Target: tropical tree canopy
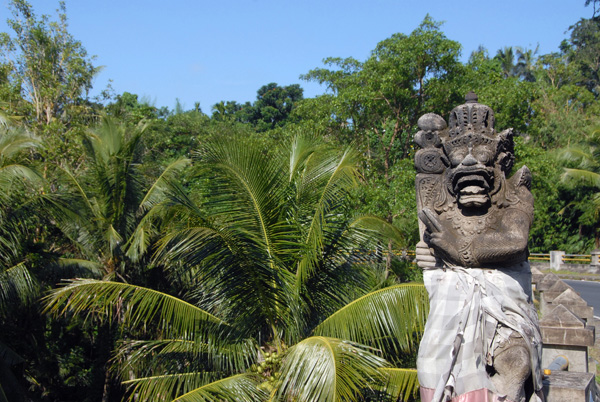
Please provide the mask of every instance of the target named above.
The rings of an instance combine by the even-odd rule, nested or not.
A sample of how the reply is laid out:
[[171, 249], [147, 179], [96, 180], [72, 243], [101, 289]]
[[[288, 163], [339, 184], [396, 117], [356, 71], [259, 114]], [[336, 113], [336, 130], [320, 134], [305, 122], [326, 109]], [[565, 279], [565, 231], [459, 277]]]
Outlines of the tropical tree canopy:
[[[384, 370], [396, 356], [416, 348], [415, 333], [422, 331], [427, 308], [423, 285], [398, 285], [370, 292], [375, 277], [366, 251], [378, 241], [397, 234], [387, 222], [370, 216], [352, 216], [349, 192], [356, 183], [356, 154], [351, 148], [339, 153], [321, 146], [315, 138], [298, 135], [274, 152], [264, 153], [259, 146], [243, 139], [208, 142], [195, 155], [195, 175], [204, 185], [201, 205], [189, 198], [183, 189], [174, 183], [167, 198], [151, 207], [148, 214], [169, 222], [154, 258], [168, 265], [170, 274], [182, 284], [179, 298], [140, 286], [81, 279], [55, 291], [47, 300], [49, 311], [81, 314], [98, 313], [105, 318], [118, 314], [114, 307], [122, 304], [119, 320], [141, 339], [123, 341], [118, 350], [120, 372], [125, 384], [132, 386], [131, 399], [141, 394], [152, 400], [210, 400], [208, 394], [232, 398], [229, 392], [238, 393], [240, 400], [261, 400], [273, 392], [284, 400], [354, 401], [377, 388], [383, 393], [391, 376]], [[415, 384], [396, 374], [393, 392], [414, 392]], [[149, 339], [142, 327], [156, 326], [160, 337]], [[312, 371], [316, 361], [322, 364], [323, 373]]]
[[186, 107], [178, 98], [173, 109], [125, 89], [117, 94], [110, 84], [90, 98], [94, 75], [100, 70], [69, 28], [65, 5], [59, 1], [55, 16], [39, 15], [27, 0], [8, 0], [6, 32], [0, 32], [0, 372], [0, 400], [110, 401], [115, 400], [354, 400], [409, 399], [416, 388], [415, 352], [427, 307], [423, 285], [406, 283], [422, 276], [406, 256], [418, 241], [413, 138], [419, 116], [432, 111], [446, 117], [470, 90], [494, 110], [497, 130], [515, 128], [515, 170], [526, 164], [532, 172], [536, 214], [530, 233], [529, 250], [588, 254], [600, 241], [598, 182], [599, 73], [600, 25], [597, 0], [589, 1], [591, 16], [574, 21], [560, 46], [548, 54], [510, 44], [494, 50], [479, 46], [464, 62], [461, 45], [443, 32], [444, 25], [428, 16], [411, 32], [397, 32], [379, 41], [363, 60], [359, 55], [324, 55], [324, 65], [305, 72], [299, 79], [322, 85], [323, 94], [308, 98], [300, 84], [271, 82], [258, 87], [254, 101], [224, 100], [213, 105]]

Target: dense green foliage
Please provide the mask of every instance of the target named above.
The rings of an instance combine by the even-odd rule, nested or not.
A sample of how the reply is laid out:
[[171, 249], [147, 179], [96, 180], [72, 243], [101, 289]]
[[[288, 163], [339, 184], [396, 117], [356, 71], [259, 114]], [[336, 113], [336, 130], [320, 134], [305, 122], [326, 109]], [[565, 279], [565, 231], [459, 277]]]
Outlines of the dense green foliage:
[[412, 33], [398, 33], [380, 42], [366, 59], [329, 57], [301, 78], [322, 84], [327, 92], [314, 98], [304, 98], [302, 86], [269, 83], [259, 88], [255, 102], [219, 101], [208, 116], [196, 105], [192, 109], [157, 107], [128, 92], [116, 95], [104, 90], [102, 102], [87, 96], [98, 68], [81, 43], [69, 34], [65, 6], [59, 3], [58, 20], [36, 14], [25, 0], [10, 0], [9, 32], [0, 33], [0, 326], [0, 401], [47, 401], [188, 400], [366, 401], [407, 397], [417, 387], [413, 370], [416, 344], [427, 305], [422, 285], [405, 283], [420, 278], [416, 268], [389, 251], [412, 248], [418, 239], [413, 166], [415, 122], [426, 112], [447, 115], [471, 89], [496, 112], [497, 129], [516, 128], [516, 170], [525, 164], [532, 170], [536, 216], [530, 235], [530, 250], [538, 253], [558, 249], [583, 254], [600, 245], [600, 129], [600, 16], [576, 21], [556, 53], [538, 54], [537, 50], [506, 47], [491, 54], [482, 47], [461, 62], [461, 45], [445, 36], [442, 24], [427, 16]]

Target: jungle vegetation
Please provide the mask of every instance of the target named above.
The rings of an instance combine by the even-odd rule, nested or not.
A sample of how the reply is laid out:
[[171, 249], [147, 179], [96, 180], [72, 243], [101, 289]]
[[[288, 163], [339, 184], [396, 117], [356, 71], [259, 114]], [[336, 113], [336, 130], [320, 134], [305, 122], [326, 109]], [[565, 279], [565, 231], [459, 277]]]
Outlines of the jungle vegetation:
[[69, 33], [65, 6], [59, 3], [58, 19], [38, 15], [25, 0], [10, 0], [9, 31], [0, 34], [0, 401], [383, 401], [412, 399], [416, 392], [415, 354], [427, 312], [427, 297], [414, 265], [389, 251], [412, 249], [418, 240], [413, 161], [417, 118], [430, 111], [445, 116], [472, 90], [495, 111], [498, 131], [512, 126], [517, 133], [515, 170], [526, 164], [532, 170], [536, 212], [529, 243], [530, 252], [563, 251], [583, 254], [600, 247], [600, 16], [576, 20], [558, 50], [547, 55], [526, 48], [479, 49], [461, 62], [461, 44], [445, 36], [442, 24], [427, 16], [415, 31], [382, 38], [367, 59], [328, 57], [300, 78], [325, 86], [325, 94], [304, 99], [302, 86], [267, 83], [258, 89], [255, 102], [221, 101], [204, 112], [197, 103], [192, 109], [157, 107], [128, 92], [91, 98], [92, 79], [98, 70], [83, 44]]

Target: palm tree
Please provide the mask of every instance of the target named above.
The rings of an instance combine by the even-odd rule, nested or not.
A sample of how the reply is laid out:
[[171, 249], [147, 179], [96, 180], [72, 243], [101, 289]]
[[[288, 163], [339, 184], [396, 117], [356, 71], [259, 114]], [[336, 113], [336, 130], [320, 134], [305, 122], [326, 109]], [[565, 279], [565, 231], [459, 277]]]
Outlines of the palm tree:
[[62, 199], [55, 209], [60, 228], [80, 250], [81, 254], [89, 260], [98, 262], [103, 270], [105, 280], [115, 280], [126, 281], [134, 276], [134, 265], [143, 257], [150, 238], [137, 237], [133, 242], [132, 236], [146, 227], [147, 222], [144, 218], [146, 211], [163, 196], [165, 185], [174, 175], [190, 164], [188, 159], [177, 160], [167, 167], [159, 177], [152, 182], [144, 177], [142, 162], [143, 147], [142, 138], [148, 126], [142, 123], [132, 128], [109, 117], [103, 117], [98, 127], [88, 132], [84, 138], [83, 143], [87, 159], [87, 170], [82, 176], [77, 177], [66, 169], [60, 169]]
[[587, 138], [584, 142], [567, 147], [559, 153], [559, 157], [566, 165], [575, 167], [565, 167], [562, 177], [563, 182], [576, 186], [595, 187], [598, 191], [592, 194], [590, 200], [583, 203], [584, 209], [592, 208], [595, 221], [594, 226], [594, 231], [595, 247], [600, 249], [600, 129], [595, 129]]
[[520, 47], [516, 47], [517, 63], [515, 66], [515, 74], [520, 77], [524, 80], [530, 82], [535, 82], [535, 77], [533, 72], [535, 64], [535, 56], [538, 52], [539, 46], [534, 50], [528, 49], [524, 49]]
[[[38, 294], [37, 282], [31, 272], [26, 260], [27, 249], [24, 245], [28, 236], [26, 228], [32, 206], [39, 197], [39, 189], [42, 181], [41, 176], [32, 166], [31, 152], [40, 147], [39, 140], [23, 128], [17, 128], [8, 121], [0, 126], [0, 325], [17, 308], [34, 300]], [[23, 393], [15, 376], [11, 370], [12, 366], [22, 363], [23, 359], [0, 339], [0, 401], [6, 400], [7, 396]]]
[[47, 300], [47, 309], [59, 313], [69, 311], [82, 315], [93, 311], [109, 317], [116, 313], [116, 305], [131, 333], [120, 345], [115, 358], [115, 367], [131, 390], [130, 399], [194, 401], [216, 400], [245, 401], [273, 400], [344, 401], [362, 400], [367, 394], [397, 396], [416, 391], [416, 371], [393, 368], [390, 362], [416, 346], [415, 335], [422, 331], [427, 309], [427, 296], [422, 284], [400, 284], [370, 292], [374, 275], [365, 252], [376, 240], [398, 235], [382, 220], [366, 216], [353, 216], [348, 190], [356, 185], [356, 154], [351, 148], [340, 154], [325, 148], [314, 139], [298, 135], [284, 147], [268, 154], [246, 139], [212, 141], [196, 153], [197, 180], [204, 185], [197, 204], [174, 182], [168, 199], [154, 205], [147, 215], [169, 222], [168, 229], [159, 244], [155, 259], [168, 263], [168, 273], [178, 284], [178, 295], [122, 283], [77, 279], [52, 293]]
[[[84, 136], [83, 142], [86, 159], [86, 170], [78, 177], [66, 169], [58, 168], [57, 175], [60, 179], [57, 183], [58, 190], [52, 203], [54, 216], [58, 226], [78, 252], [78, 259], [72, 259], [73, 265], [96, 268], [97, 277], [109, 281], [144, 283], [149, 275], [147, 247], [151, 244], [153, 231], [145, 214], [153, 204], [161, 201], [166, 184], [174, 174], [189, 165], [190, 160], [182, 159], [172, 162], [155, 181], [145, 178], [142, 164], [143, 146], [142, 139], [147, 127], [143, 123], [133, 127], [122, 124], [110, 117], [103, 117], [99, 125]], [[104, 353], [107, 359], [114, 345], [111, 339], [117, 336], [113, 326], [107, 324], [98, 328], [106, 339], [98, 341], [107, 349]], [[112, 382], [108, 372], [105, 379], [103, 400], [108, 400]]]
[[514, 51], [512, 47], [508, 46], [498, 50], [496, 55], [494, 58], [500, 61], [503, 72], [506, 78], [509, 77], [515, 76], [515, 55]]

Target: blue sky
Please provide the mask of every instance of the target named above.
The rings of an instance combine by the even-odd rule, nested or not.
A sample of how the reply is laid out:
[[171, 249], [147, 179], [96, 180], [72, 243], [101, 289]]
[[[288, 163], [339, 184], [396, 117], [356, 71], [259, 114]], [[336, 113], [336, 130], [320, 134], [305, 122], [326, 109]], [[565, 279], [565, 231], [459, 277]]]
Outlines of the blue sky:
[[[448, 38], [460, 42], [464, 61], [481, 44], [492, 54], [504, 46], [539, 47], [539, 55], [557, 51], [569, 27], [582, 17], [591, 18], [593, 8], [584, 6], [584, 0], [417, 1], [397, 0], [344, 1], [312, 0], [215, 0], [211, 1], [101, 0], [66, 0], [70, 31], [96, 59], [95, 63], [105, 67], [95, 80], [93, 95], [105, 88], [110, 78], [117, 94], [127, 91], [138, 94], [157, 106], [174, 107], [176, 98], [189, 110], [199, 101], [204, 112], [210, 114], [211, 106], [222, 100], [253, 101], [261, 85], [273, 82], [283, 85], [298, 83], [305, 89], [305, 97], [314, 97], [325, 90], [317, 84], [300, 81], [299, 76], [322, 64], [322, 59], [329, 57], [352, 57], [364, 61], [377, 43], [397, 32], [410, 34], [428, 13], [437, 21], [445, 21], [442, 30]], [[29, 0], [37, 14], [55, 14], [58, 0]], [[4, 21], [10, 16], [6, 0], [0, 0], [0, 31], [9, 31]]]

